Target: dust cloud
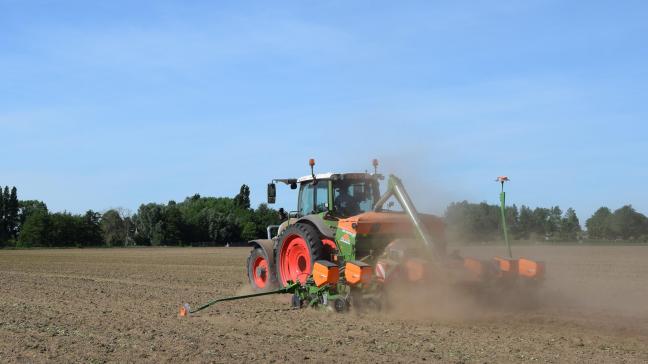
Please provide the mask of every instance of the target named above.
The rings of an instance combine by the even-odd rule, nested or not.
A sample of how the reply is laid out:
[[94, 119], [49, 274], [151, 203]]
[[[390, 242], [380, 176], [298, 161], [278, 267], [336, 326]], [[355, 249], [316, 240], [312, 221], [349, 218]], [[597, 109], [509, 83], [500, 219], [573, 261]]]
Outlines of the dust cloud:
[[[648, 259], [648, 247], [638, 246], [537, 246], [513, 247], [514, 257], [524, 257], [546, 262], [546, 280], [540, 285], [532, 289], [521, 287], [509, 290], [501, 290], [494, 286], [471, 286], [454, 285], [442, 280], [424, 285], [393, 287], [389, 293], [391, 305], [388, 315], [396, 318], [410, 320], [430, 319], [437, 320], [463, 321], [494, 319], [512, 316], [522, 320], [526, 316], [559, 319], [586, 325], [648, 334], [648, 268], [645, 263]], [[486, 259], [502, 253], [500, 246], [466, 246], [460, 252], [464, 256]]]

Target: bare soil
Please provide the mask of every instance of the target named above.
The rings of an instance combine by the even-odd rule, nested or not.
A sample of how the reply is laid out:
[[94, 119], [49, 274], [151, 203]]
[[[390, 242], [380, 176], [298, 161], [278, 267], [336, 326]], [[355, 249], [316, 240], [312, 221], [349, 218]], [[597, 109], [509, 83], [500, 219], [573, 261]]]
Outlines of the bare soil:
[[[250, 362], [331, 362], [415, 362], [428, 361], [462, 363], [541, 362], [609, 362], [648, 363], [648, 247], [523, 247], [513, 250], [516, 254], [546, 261], [549, 275], [533, 306], [497, 305], [484, 306], [467, 298], [460, 301], [412, 302], [411, 310], [343, 314], [309, 309], [290, 310], [287, 297], [275, 296], [224, 303], [182, 320], [177, 315], [179, 305], [186, 301], [195, 306], [216, 297], [248, 292], [245, 265], [249, 248], [164, 248], [0, 251], [0, 362]], [[489, 256], [503, 249], [490, 247], [462, 248], [462, 255]], [[405, 293], [403, 303], [411, 298]]]

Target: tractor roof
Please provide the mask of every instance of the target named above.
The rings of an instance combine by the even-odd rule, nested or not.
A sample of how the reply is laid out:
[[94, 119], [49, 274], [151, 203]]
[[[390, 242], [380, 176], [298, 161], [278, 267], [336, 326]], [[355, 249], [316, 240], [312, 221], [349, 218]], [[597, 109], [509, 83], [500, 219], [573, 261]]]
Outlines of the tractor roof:
[[[315, 176], [318, 180], [331, 179], [331, 177], [335, 174], [331, 172], [327, 172], [329, 173], [324, 173], [316, 174]], [[310, 181], [313, 179], [311, 175], [306, 175], [308, 176], [305, 176], [298, 178], [297, 182], [300, 183], [308, 181]]]
[[[363, 173], [335, 173], [329, 172], [327, 173], [315, 174], [316, 179], [321, 180], [326, 180], [330, 179], [334, 180], [355, 179], [367, 179], [380, 178], [380, 175], [375, 174]], [[297, 183], [301, 183], [314, 180], [311, 175], [307, 175], [297, 179]]]

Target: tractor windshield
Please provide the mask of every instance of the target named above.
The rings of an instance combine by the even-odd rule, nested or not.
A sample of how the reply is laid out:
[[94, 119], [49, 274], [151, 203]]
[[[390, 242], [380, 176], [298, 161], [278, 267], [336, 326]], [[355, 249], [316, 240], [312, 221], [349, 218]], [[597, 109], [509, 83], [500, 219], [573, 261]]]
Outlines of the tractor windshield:
[[357, 215], [361, 213], [371, 211], [375, 202], [379, 195], [378, 187], [376, 182], [372, 180], [358, 179], [349, 179], [345, 180], [335, 181], [333, 186], [334, 192], [334, 210], [340, 215], [346, 217]]

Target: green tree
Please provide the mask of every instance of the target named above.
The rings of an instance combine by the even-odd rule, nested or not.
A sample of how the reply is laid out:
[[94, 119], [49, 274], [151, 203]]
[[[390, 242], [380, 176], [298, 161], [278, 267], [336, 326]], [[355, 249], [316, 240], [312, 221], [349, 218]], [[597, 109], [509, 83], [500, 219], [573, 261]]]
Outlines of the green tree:
[[234, 197], [234, 201], [237, 207], [241, 208], [242, 209], [249, 209], [250, 207], [250, 190], [248, 186], [244, 184], [240, 187], [240, 192]]
[[281, 222], [277, 211], [268, 207], [268, 205], [264, 203], [261, 203], [254, 212], [254, 220], [257, 228], [256, 235], [257, 238], [266, 237], [267, 233], [267, 227], [271, 225], [277, 225]]
[[[498, 240], [502, 240], [501, 230], [500, 211], [500, 207], [496, 205], [490, 205], [484, 202], [478, 204], [468, 203], [466, 200], [458, 203], [451, 203], [446, 210], [445, 217], [449, 230], [448, 235], [453, 239], [466, 242], [474, 242]], [[511, 217], [515, 220], [515, 213], [511, 211]]]
[[546, 225], [547, 231], [546, 229], [547, 234], [553, 238], [559, 235], [560, 229], [560, 225], [562, 221], [562, 211], [559, 206], [554, 206], [550, 209], [548, 221]]
[[624, 240], [629, 240], [638, 238], [643, 235], [648, 233], [646, 230], [646, 226], [648, 223], [648, 218], [644, 215], [638, 212], [630, 205], [626, 205], [614, 211], [612, 219], [612, 227], [617, 236]]
[[88, 210], [83, 216], [74, 216], [78, 227], [77, 230], [78, 237], [75, 239], [77, 246], [96, 246], [103, 245], [104, 243], [100, 226], [101, 214], [92, 210]]
[[15, 186], [9, 189], [9, 186], [5, 186], [4, 189], [0, 188], [0, 247], [5, 245], [9, 241], [15, 243], [19, 230], [19, 207], [17, 195], [17, 190]]
[[54, 247], [76, 246], [81, 243], [79, 238], [80, 234], [78, 222], [73, 215], [67, 212], [61, 212], [59, 213], [54, 213], [49, 215], [48, 234], [48, 245]]
[[240, 232], [241, 228], [236, 219], [235, 214], [229, 213], [213, 212], [210, 218], [209, 226], [210, 236], [213, 241], [220, 243], [226, 243], [240, 241]]
[[2, 190], [2, 186], [0, 186], [0, 247], [5, 245], [7, 241], [9, 236], [7, 223], [6, 216], [6, 202]]
[[[519, 212], [517, 207], [514, 203], [512, 206], [507, 206], [505, 209], [505, 214], [507, 227], [511, 235], [512, 236], [517, 237], [519, 234], [520, 225], [519, 227]], [[501, 230], [501, 225], [500, 226], [500, 232]], [[501, 220], [500, 223], [501, 224]]]
[[36, 200], [24, 200], [19, 202], [19, 218], [18, 218], [20, 226], [24, 225], [27, 218], [32, 214], [37, 211], [43, 211], [47, 214], [48, 210], [47, 206], [44, 202]]
[[107, 246], [115, 246], [125, 244], [127, 233], [127, 226], [117, 210], [112, 209], [105, 212], [102, 216], [100, 221], [100, 225], [103, 238], [104, 241]]
[[222, 235], [221, 230], [225, 229], [226, 221], [224, 215], [218, 212], [214, 211], [210, 211], [208, 219], [208, 226], [209, 236], [210, 240], [214, 242], [218, 242], [222, 241]]
[[139, 244], [150, 245], [160, 245], [164, 239], [163, 228], [163, 206], [155, 203], [151, 203], [147, 204], [142, 204], [139, 208], [137, 213], [134, 218], [136, 229], [136, 239]]
[[182, 214], [183, 220], [186, 225], [185, 230], [186, 241], [196, 243], [215, 242], [212, 236], [209, 226], [214, 224], [213, 220], [215, 215], [225, 215], [237, 209], [232, 198], [221, 197], [217, 198], [213, 197], [200, 197], [200, 195], [194, 195], [178, 205]]
[[162, 242], [167, 245], [183, 245], [183, 238], [184, 224], [181, 212], [174, 201], [170, 201], [163, 212], [163, 233]]
[[530, 235], [533, 231], [534, 225], [534, 219], [532, 210], [527, 206], [522, 205], [520, 208], [518, 222], [518, 228], [517, 233], [515, 236], [516, 239], [529, 239]]
[[456, 240], [466, 242], [471, 240], [470, 238], [472, 227], [472, 222], [468, 215], [469, 213], [469, 205], [467, 201], [460, 202], [452, 202], [446, 209], [445, 214], [445, 218], [448, 228], [448, 234], [452, 240]]
[[612, 218], [612, 213], [610, 209], [606, 207], [600, 207], [586, 222], [586, 226], [589, 238], [596, 239], [614, 239], [615, 235]]
[[550, 213], [550, 209], [537, 207], [533, 211], [533, 221], [534, 221], [532, 233], [541, 238], [544, 239], [551, 235], [552, 226], [551, 222]]
[[17, 237], [19, 225], [19, 204], [17, 194], [17, 189], [14, 185], [11, 190], [7, 201], [5, 201], [5, 217], [8, 235], [9, 235], [9, 238], [14, 239]]
[[243, 228], [241, 232], [241, 239], [245, 241], [248, 241], [253, 240], [259, 237], [257, 234], [257, 227], [255, 223], [251, 221], [247, 221], [243, 226]]
[[18, 245], [22, 247], [43, 246], [49, 246], [49, 238], [48, 234], [49, 228], [49, 214], [43, 210], [37, 209], [27, 216], [25, 221], [22, 225], [20, 233], [18, 237]]
[[126, 235], [125, 239], [124, 244], [128, 246], [135, 245], [136, 243], [135, 239], [136, 233], [136, 229], [133, 217], [131, 216], [126, 216], [123, 214], [119, 214], [125, 217], [123, 217], [124, 224], [126, 228]]
[[174, 201], [170, 201], [166, 206], [152, 203], [140, 206], [137, 213], [134, 217], [134, 221], [136, 228], [136, 240], [139, 244], [162, 245], [182, 245], [185, 241], [184, 236], [185, 232], [188, 228], [185, 223], [181, 208]]
[[3, 216], [6, 218], [8, 214], [8, 208], [10, 197], [10, 193], [9, 186], [5, 186], [2, 193], [3, 204], [4, 206]]
[[564, 216], [561, 221], [560, 228], [560, 236], [562, 240], [572, 241], [577, 240], [581, 232], [580, 223], [575, 211], [573, 208], [568, 208]]

